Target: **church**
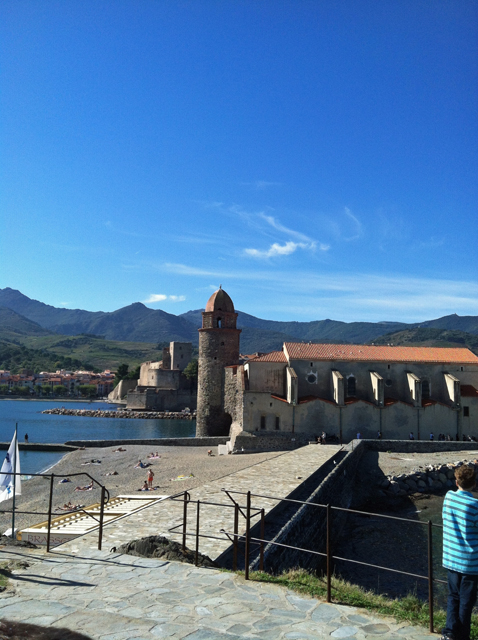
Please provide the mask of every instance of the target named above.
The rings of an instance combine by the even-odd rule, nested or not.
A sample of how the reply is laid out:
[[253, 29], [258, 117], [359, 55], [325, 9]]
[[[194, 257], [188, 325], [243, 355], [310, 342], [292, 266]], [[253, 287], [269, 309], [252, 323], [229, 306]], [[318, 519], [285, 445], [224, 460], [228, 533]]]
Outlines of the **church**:
[[385, 439], [429, 439], [431, 433], [436, 440], [440, 433], [453, 437], [478, 436], [478, 357], [466, 348], [413, 347], [285, 342], [281, 351], [247, 356], [240, 356], [240, 331], [237, 327], [237, 314], [230, 296], [220, 287], [209, 299], [202, 315], [202, 326], [199, 330], [199, 361], [196, 436], [230, 436], [233, 441], [240, 435], [252, 435], [261, 438], [287, 435], [291, 439], [313, 439], [324, 431], [345, 443], [357, 437], [375, 438], [380, 434]]

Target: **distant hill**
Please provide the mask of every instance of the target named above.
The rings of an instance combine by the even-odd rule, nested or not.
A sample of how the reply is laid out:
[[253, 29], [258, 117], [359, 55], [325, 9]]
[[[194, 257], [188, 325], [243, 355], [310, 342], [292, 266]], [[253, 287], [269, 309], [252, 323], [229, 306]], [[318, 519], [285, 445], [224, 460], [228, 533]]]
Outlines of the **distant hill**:
[[[255, 337], [264, 336], [266, 332], [275, 332], [277, 336], [284, 335], [283, 341], [316, 341], [347, 343], [364, 343], [376, 337], [392, 331], [413, 326], [405, 323], [393, 322], [368, 323], [364, 322], [357, 322], [349, 323], [327, 319], [318, 321], [304, 322], [293, 321], [289, 322], [264, 320], [239, 311], [237, 324], [238, 328], [247, 329], [248, 340], [252, 340], [255, 345]], [[180, 318], [184, 318], [199, 328], [202, 323], [202, 309], [181, 314]], [[258, 345], [256, 350], [266, 351], [267, 349]], [[261, 334], [254, 334], [253, 330], [260, 330]], [[244, 351], [241, 337], [241, 350]]]
[[421, 327], [387, 334], [373, 341], [375, 345], [384, 344], [390, 344], [394, 346], [423, 346], [448, 348], [467, 347], [473, 352], [478, 355], [478, 336], [468, 332], [456, 330], [429, 328], [421, 326]]
[[0, 307], [0, 339], [14, 340], [23, 336], [28, 336], [32, 335], [39, 336], [50, 335], [52, 332], [42, 327], [37, 323], [30, 320], [10, 309], [5, 307]]
[[176, 340], [197, 342], [198, 338], [196, 328], [184, 319], [160, 310], [153, 310], [140, 303], [135, 303], [113, 312], [91, 312], [80, 310], [59, 309], [31, 299], [15, 289], [0, 289], [0, 305], [10, 309], [50, 331], [64, 335], [92, 334], [102, 336], [110, 340], [122, 340], [144, 342], [156, 342]]
[[[202, 322], [201, 309], [189, 311], [178, 316], [159, 310], [153, 310], [140, 303], [134, 303], [113, 312], [91, 312], [82, 310], [60, 309], [29, 298], [16, 289], [0, 289], [0, 306], [17, 315], [11, 315], [5, 310], [0, 316], [0, 337], [8, 337], [4, 332], [17, 332], [23, 336], [41, 335], [41, 331], [66, 336], [85, 334], [112, 341], [141, 342], [151, 344], [172, 341], [188, 341], [198, 345], [198, 329]], [[284, 341], [306, 341], [362, 344], [377, 340], [382, 336], [419, 328], [458, 331], [478, 335], [478, 317], [450, 315], [437, 319], [414, 324], [395, 322], [353, 322], [349, 323], [327, 319], [308, 322], [290, 322], [266, 320], [238, 311], [238, 327], [242, 329], [241, 340], [241, 353], [250, 353], [280, 349]], [[16, 338], [10, 333], [11, 340]]]

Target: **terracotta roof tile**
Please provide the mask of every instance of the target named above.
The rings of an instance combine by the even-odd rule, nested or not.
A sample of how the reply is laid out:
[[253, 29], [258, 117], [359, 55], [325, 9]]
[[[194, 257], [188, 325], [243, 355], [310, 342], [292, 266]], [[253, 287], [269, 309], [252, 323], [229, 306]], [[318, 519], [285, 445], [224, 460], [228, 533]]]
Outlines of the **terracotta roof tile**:
[[478, 357], [468, 349], [464, 348], [411, 347], [395, 346], [332, 344], [314, 344], [285, 342], [284, 347], [290, 359], [317, 360], [367, 361], [402, 362], [458, 363], [463, 364], [478, 364]]
[[461, 385], [460, 390], [462, 398], [463, 397], [474, 397], [478, 398], [478, 391], [474, 386], [470, 385]]
[[248, 362], [266, 362], [287, 363], [286, 355], [282, 351], [274, 351], [272, 352], [253, 357]]

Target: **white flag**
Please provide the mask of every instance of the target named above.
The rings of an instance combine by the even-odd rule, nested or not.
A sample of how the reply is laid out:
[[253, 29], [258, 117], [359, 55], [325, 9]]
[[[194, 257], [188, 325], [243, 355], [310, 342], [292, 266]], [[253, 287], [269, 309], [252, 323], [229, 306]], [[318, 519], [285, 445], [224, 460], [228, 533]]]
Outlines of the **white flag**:
[[[15, 433], [0, 471], [0, 502], [4, 501], [13, 497], [14, 476], [12, 474], [13, 472], [20, 473], [20, 465], [18, 443]], [[15, 481], [15, 495], [21, 495], [21, 476], [16, 474]]]

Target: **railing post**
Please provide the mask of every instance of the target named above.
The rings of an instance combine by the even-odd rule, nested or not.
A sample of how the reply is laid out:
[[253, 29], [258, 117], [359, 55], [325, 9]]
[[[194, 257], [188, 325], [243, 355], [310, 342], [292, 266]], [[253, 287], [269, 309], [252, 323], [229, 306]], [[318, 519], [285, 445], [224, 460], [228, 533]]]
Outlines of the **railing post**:
[[199, 540], [199, 536], [200, 514], [200, 502], [198, 499], [197, 503], [197, 507], [196, 528], [196, 537], [195, 558], [195, 566], [198, 566], [198, 560]]
[[261, 517], [260, 536], [261, 540], [260, 545], [260, 558], [259, 567], [260, 571], [263, 571], [264, 567], [264, 547], [265, 525], [265, 510], [261, 508]]
[[53, 489], [54, 483], [54, 474], [51, 474], [50, 479], [50, 489], [49, 498], [48, 519], [47, 542], [47, 552], [51, 551], [50, 550], [51, 525], [52, 515]]
[[246, 522], [246, 526], [245, 549], [245, 579], [249, 581], [249, 568], [250, 546], [250, 534], [251, 502], [251, 493], [249, 490], [247, 493]]
[[98, 546], [98, 550], [102, 549], [103, 526], [104, 519], [104, 515], [105, 493], [105, 488], [103, 485], [101, 488], [101, 495], [100, 514], [99, 531]]
[[428, 569], [429, 603], [429, 628], [431, 634], [434, 630], [433, 599], [434, 595], [433, 580], [433, 559], [432, 536], [432, 522], [428, 520]]
[[327, 504], [326, 509], [326, 567], [327, 589], [327, 597], [326, 601], [329, 603], [331, 602], [331, 509], [330, 504]]
[[186, 538], [187, 516], [187, 491], [184, 492], [183, 514], [183, 524], [182, 545], [182, 549], [184, 553], [186, 549]]
[[236, 501], [234, 508], [234, 528], [233, 557], [233, 571], [237, 570], [238, 546], [239, 541], [238, 540], [238, 526], [239, 506]]

